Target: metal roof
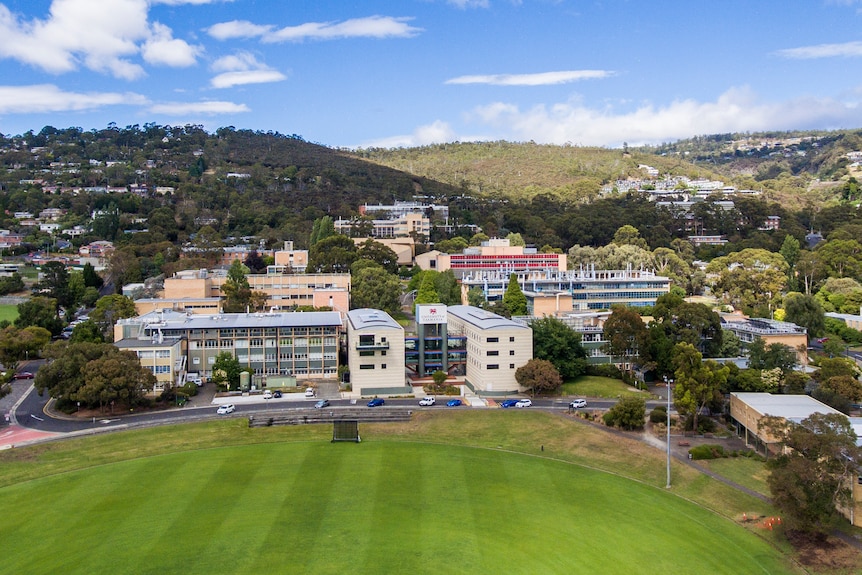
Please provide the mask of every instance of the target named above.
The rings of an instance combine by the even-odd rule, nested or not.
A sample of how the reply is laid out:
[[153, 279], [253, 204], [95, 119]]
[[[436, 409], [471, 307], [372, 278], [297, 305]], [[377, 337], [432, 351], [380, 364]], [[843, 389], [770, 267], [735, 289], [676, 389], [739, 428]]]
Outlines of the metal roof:
[[779, 417], [798, 423], [815, 413], [828, 414], [843, 414], [829, 406], [807, 395], [793, 395], [750, 392], [731, 393], [761, 414]]
[[481, 329], [489, 329], [502, 327], [511, 328], [516, 328], [530, 330], [529, 327], [486, 310], [472, 306], [458, 305], [448, 307], [446, 312]]
[[350, 310], [347, 314], [347, 318], [354, 329], [366, 329], [374, 327], [384, 327], [392, 329], [398, 329], [403, 331], [403, 327], [387, 313], [381, 310], [366, 308]]

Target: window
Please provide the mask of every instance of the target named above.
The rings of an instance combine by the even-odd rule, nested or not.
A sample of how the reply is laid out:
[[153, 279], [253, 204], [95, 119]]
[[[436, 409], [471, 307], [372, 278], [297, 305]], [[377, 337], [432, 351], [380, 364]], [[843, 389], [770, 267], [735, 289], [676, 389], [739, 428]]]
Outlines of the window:
[[509, 353], [510, 356], [514, 356], [515, 354], [515, 350], [510, 350]]
[[499, 369], [499, 364], [490, 364], [486, 366], [488, 370], [494, 370]]
[[368, 335], [359, 335], [359, 346], [374, 346], [374, 334]]
[[360, 364], [359, 368], [361, 369], [359, 370], [371, 370], [375, 369], [375, 366], [372, 364]]
[[512, 369], [516, 368], [514, 363], [510, 363], [512, 364], [509, 364], [509, 368]]
[[487, 356], [497, 356], [499, 355], [499, 351], [497, 350], [488, 350], [486, 353]]
[[375, 353], [372, 349], [371, 351], [367, 350], [360, 350], [359, 352], [359, 356], [361, 357], [365, 357], [374, 356]]
[[499, 338], [497, 337], [489, 337], [485, 340], [489, 343], [495, 343], [499, 342]]
[[199, 365], [200, 363], [200, 357], [193, 357], [192, 359], [192, 363], [195, 365]]
[[387, 367], [387, 365], [386, 364], [382, 364], [381, 367], [381, 369], [386, 369]]
[[515, 337], [514, 336], [510, 336], [509, 338], [509, 342], [513, 342], [515, 341]]

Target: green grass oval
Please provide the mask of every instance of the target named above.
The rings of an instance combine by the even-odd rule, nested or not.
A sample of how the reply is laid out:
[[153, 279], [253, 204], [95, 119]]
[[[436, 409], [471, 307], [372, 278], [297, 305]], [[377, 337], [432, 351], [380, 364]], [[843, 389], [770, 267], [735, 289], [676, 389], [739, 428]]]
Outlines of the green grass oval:
[[359, 444], [277, 443], [202, 450], [133, 460], [40, 479], [0, 489], [2, 570], [11, 573], [211, 574], [216, 573], [333, 573], [493, 573], [710, 574], [787, 573], [778, 550], [729, 521], [661, 490], [617, 476], [550, 459], [489, 449], [380, 441]]

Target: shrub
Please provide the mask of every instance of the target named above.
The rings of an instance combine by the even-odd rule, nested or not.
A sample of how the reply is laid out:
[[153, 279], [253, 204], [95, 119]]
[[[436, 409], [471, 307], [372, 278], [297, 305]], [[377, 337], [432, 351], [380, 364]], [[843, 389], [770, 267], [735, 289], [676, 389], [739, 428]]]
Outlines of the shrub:
[[707, 444], [693, 447], [688, 451], [692, 460], [704, 460], [728, 457], [722, 445]]
[[626, 430], [642, 429], [644, 425], [645, 413], [645, 402], [642, 398], [636, 397], [624, 397], [603, 416], [603, 420], [606, 425], [619, 427]]
[[622, 379], [622, 373], [617, 367], [611, 364], [599, 364], [595, 365], [588, 365], [586, 371], [588, 375], [608, 377], [616, 379]]
[[657, 407], [651, 410], [649, 415], [649, 419], [651, 423], [667, 423], [667, 411], [665, 407], [661, 406], [662, 407]]

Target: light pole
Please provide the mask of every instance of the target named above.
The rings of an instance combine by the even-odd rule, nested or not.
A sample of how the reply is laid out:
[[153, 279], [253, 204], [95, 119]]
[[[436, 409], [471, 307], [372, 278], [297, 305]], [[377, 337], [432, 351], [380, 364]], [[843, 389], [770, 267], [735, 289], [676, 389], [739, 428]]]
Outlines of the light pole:
[[671, 385], [673, 383], [673, 379], [669, 379], [664, 375], [665, 386], [666, 384], [667, 402], [667, 477], [667, 482], [666, 487], [668, 490], [671, 486], [671, 445], [670, 432], [671, 424], [670, 407]]

